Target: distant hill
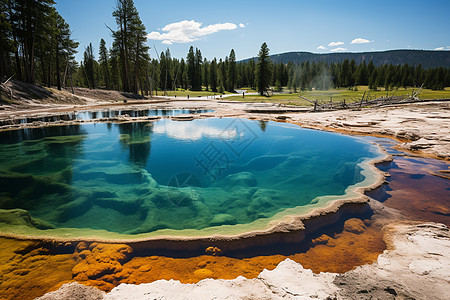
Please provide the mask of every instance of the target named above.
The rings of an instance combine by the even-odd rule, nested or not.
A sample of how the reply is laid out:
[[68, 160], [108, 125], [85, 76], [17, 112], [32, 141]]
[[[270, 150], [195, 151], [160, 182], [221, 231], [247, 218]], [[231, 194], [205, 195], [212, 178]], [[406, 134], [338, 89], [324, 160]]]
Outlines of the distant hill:
[[[415, 65], [422, 64], [422, 68], [432, 68], [439, 67], [450, 68], [450, 51], [418, 50], [388, 50], [390, 51], [351, 53], [334, 53], [318, 54], [307, 52], [291, 52], [272, 55], [270, 56], [273, 62], [278, 63], [286, 63], [290, 62], [295, 63], [301, 63], [306, 61], [313, 62], [338, 63], [343, 61], [346, 59], [354, 59], [357, 64], [361, 63], [365, 60], [368, 64], [372, 59], [376, 66], [385, 64], [402, 65], [402, 64]], [[250, 60], [250, 58], [242, 61], [244, 62]]]

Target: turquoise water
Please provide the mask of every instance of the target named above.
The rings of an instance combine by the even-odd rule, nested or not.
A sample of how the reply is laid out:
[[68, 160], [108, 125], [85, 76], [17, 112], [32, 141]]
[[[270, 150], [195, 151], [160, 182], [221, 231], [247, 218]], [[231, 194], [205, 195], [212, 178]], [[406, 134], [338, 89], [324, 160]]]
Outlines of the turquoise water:
[[0, 132], [0, 224], [23, 223], [28, 211], [32, 219], [26, 224], [39, 229], [70, 228], [101, 229], [116, 233], [135, 234], [153, 232], [160, 229], [200, 229], [212, 226], [246, 224], [262, 218], [269, 218], [286, 209], [310, 204], [318, 197], [328, 195], [343, 195], [348, 187], [364, 180], [359, 163], [378, 156], [376, 147], [359, 139], [343, 135], [305, 129], [290, 124], [229, 118], [211, 118], [184, 122], [167, 120], [145, 123], [75, 125]]

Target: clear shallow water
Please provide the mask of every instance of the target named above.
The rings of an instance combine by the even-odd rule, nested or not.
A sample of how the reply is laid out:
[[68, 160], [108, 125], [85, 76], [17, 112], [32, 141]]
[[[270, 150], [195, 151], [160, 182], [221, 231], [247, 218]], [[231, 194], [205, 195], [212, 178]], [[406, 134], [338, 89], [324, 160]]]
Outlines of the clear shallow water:
[[105, 111], [91, 112], [81, 112], [75, 113], [76, 119], [88, 120], [115, 117], [119, 115], [127, 115], [131, 117], [159, 116], [175, 116], [181, 114], [197, 114], [211, 112], [215, 110], [195, 109], [152, 109], [148, 110], [120, 110], [116, 111], [112, 110]]
[[[376, 147], [360, 139], [337, 134], [305, 129], [290, 124], [227, 118], [195, 120], [188, 122], [165, 120], [147, 123], [107, 124], [87, 124], [0, 132], [0, 210], [0, 227], [4, 224], [25, 223], [38, 229], [67, 228], [103, 229], [111, 232], [131, 234], [147, 233], [162, 229], [200, 229], [212, 226], [246, 224], [262, 218], [268, 218], [286, 209], [310, 204], [317, 197], [328, 195], [344, 195], [347, 187], [364, 180], [359, 162], [380, 156]], [[29, 221], [24, 215], [28, 211], [33, 219]]]

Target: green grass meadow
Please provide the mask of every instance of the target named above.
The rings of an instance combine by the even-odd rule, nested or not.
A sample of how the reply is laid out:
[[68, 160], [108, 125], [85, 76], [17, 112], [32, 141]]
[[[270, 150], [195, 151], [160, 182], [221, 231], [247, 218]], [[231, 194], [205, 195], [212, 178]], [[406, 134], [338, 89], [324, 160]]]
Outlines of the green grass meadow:
[[[291, 93], [275, 94], [270, 97], [255, 95], [243, 96], [236, 96], [228, 97], [227, 100], [235, 100], [249, 102], [258, 102], [277, 103], [304, 106], [311, 106], [311, 103], [299, 97], [302, 96], [313, 101], [317, 99], [319, 103], [326, 103], [332, 101], [340, 102], [345, 99], [347, 103], [359, 101], [365, 92], [365, 98], [373, 99], [389, 95], [399, 96], [410, 95], [414, 92], [418, 91], [418, 88], [399, 89], [396, 91], [389, 91], [389, 92], [382, 90], [374, 91], [370, 91], [367, 86], [358, 86], [357, 91], [346, 89], [333, 89], [321, 91], [321, 90], [304, 91], [297, 93]], [[442, 91], [435, 91], [427, 89], [423, 89], [420, 91], [419, 98], [424, 100], [439, 99], [450, 99], [450, 88], [447, 88]]]

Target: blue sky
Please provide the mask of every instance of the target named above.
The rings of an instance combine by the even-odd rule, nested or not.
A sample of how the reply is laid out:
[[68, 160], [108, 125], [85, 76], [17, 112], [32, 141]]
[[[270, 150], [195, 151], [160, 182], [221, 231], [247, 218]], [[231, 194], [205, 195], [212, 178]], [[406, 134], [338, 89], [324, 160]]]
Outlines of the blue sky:
[[[238, 60], [256, 56], [262, 43], [266, 41], [272, 54], [294, 51], [305, 51], [319, 53], [376, 51], [396, 49], [405, 49], [450, 50], [450, 0], [409, 1], [399, 0], [364, 1], [328, 0], [288, 0], [268, 1], [262, 0], [194, 1], [176, 1], [170, 0], [158, 1], [134, 0], [135, 4], [151, 38], [147, 43], [151, 48], [150, 57], [156, 57], [155, 48], [160, 52], [169, 48], [173, 57], [185, 58], [190, 46], [198, 47], [207, 59], [226, 57], [234, 48]], [[115, 0], [56, 0], [58, 10], [70, 25], [73, 38], [80, 43], [77, 60], [81, 59], [85, 47], [92, 42], [96, 54], [101, 37], [105, 39], [109, 48], [113, 40], [105, 24], [113, 28], [116, 26], [112, 13], [115, 4]]]

